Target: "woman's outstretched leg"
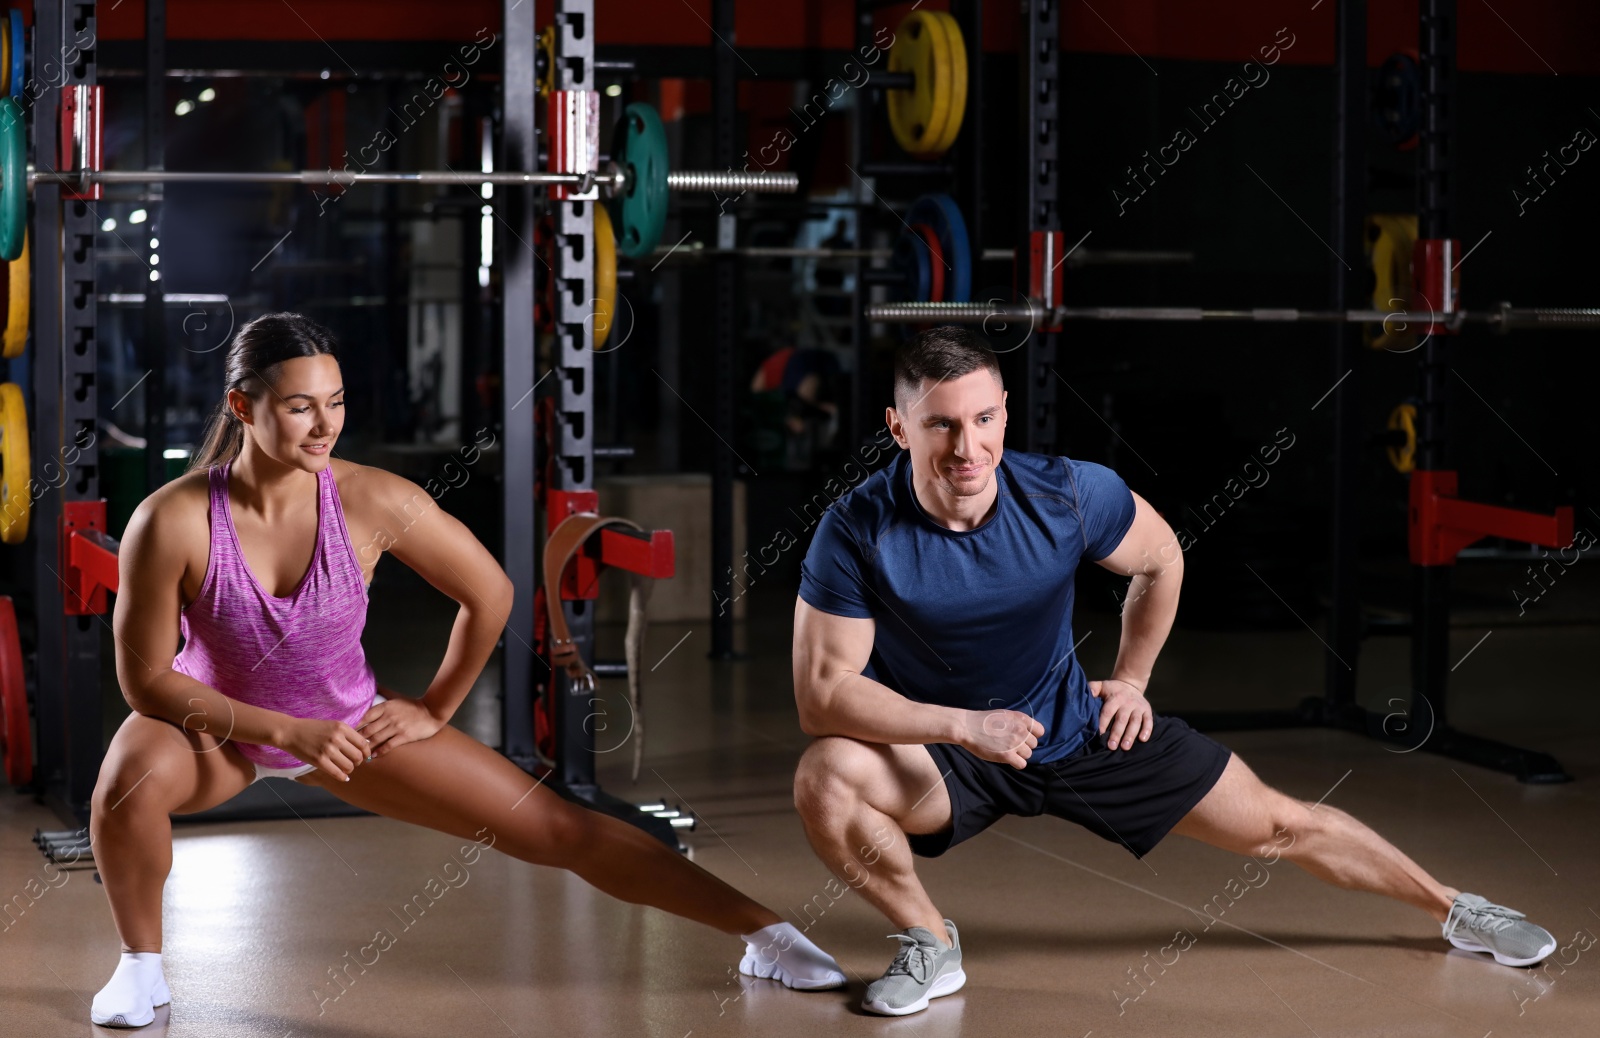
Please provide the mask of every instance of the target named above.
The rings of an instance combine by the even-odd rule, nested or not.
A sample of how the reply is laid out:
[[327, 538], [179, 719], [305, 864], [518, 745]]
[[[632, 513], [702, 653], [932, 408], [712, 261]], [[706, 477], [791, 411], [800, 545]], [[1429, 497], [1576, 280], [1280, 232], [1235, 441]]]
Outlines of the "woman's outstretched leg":
[[747, 939], [752, 948], [741, 968], [754, 975], [774, 976], [795, 988], [829, 987], [844, 983], [836, 963], [778, 915], [630, 824], [564, 800], [497, 753], [447, 725], [431, 738], [402, 745], [374, 761], [359, 765], [346, 783], [315, 779], [342, 799], [373, 812], [473, 840], [480, 840], [523, 861], [566, 869], [619, 900], [655, 907]]

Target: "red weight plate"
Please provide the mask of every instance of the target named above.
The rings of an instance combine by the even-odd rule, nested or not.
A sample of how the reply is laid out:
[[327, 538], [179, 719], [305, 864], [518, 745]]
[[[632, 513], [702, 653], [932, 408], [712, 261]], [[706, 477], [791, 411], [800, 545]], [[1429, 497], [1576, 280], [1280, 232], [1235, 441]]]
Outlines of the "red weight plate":
[[937, 234], [931, 226], [921, 223], [912, 224], [912, 229], [922, 240], [929, 250], [930, 258], [930, 277], [929, 302], [944, 302], [944, 287], [947, 270], [947, 264], [942, 252]]
[[0, 753], [3, 753], [7, 779], [14, 787], [31, 784], [33, 769], [32, 750], [22, 651], [14, 606], [11, 597], [0, 596], [0, 714]]

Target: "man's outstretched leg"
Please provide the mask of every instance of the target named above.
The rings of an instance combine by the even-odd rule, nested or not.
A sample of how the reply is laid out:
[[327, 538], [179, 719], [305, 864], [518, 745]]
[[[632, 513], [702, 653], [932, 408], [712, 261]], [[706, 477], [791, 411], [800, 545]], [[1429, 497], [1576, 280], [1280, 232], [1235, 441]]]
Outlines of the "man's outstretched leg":
[[1444, 936], [1458, 948], [1491, 953], [1502, 964], [1518, 966], [1534, 965], [1554, 951], [1558, 942], [1546, 930], [1525, 921], [1520, 914], [1441, 884], [1419, 865], [1353, 816], [1329, 805], [1311, 805], [1266, 786], [1236, 754], [1212, 789], [1171, 831], [1247, 856], [1267, 852], [1281, 833], [1292, 835], [1294, 841], [1278, 853], [1328, 883], [1348, 889], [1381, 894], [1418, 907], [1444, 926]]
[[941, 916], [915, 874], [911, 835], [938, 833], [951, 827], [952, 808], [943, 777], [927, 750], [921, 746], [869, 744], [838, 736], [817, 739], [802, 756], [795, 779], [795, 802], [812, 846], [829, 869], [900, 928], [901, 949], [883, 977], [869, 985], [862, 1007], [886, 1015], [904, 1015], [925, 1009], [930, 999], [955, 992], [965, 983], [956, 926]]

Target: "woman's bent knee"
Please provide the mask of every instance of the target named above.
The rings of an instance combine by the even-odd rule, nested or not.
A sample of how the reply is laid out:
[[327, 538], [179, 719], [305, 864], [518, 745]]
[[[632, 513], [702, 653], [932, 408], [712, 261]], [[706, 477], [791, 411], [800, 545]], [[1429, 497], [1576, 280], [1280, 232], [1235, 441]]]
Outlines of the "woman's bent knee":
[[[176, 727], [163, 720], [135, 714], [130, 716], [118, 730], [102, 764], [91, 803], [92, 812], [103, 822], [141, 812], [175, 813], [200, 800], [209, 801], [222, 793], [232, 796], [247, 780], [220, 745], [197, 745]], [[210, 790], [220, 781], [228, 787], [216, 794]]]

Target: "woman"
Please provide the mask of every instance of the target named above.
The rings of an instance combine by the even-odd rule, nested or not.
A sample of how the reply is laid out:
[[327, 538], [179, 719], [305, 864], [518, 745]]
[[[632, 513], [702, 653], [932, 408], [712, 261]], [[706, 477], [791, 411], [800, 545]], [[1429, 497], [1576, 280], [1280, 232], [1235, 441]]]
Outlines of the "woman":
[[[142, 501], [126, 528], [114, 618], [119, 683], [133, 711], [111, 741], [92, 801], [93, 848], [124, 950], [114, 974], [91, 1006], [94, 1023], [142, 1027], [170, 997], [162, 972], [161, 895], [172, 857], [170, 814], [197, 812], [223, 803], [260, 778], [279, 775], [322, 787], [360, 808], [494, 846], [524, 861], [565, 868], [619, 899], [653, 906], [746, 938], [741, 971], [806, 991], [843, 985], [838, 964], [778, 916], [625, 822], [570, 804], [489, 748], [447, 725], [495, 646], [512, 602], [513, 586], [490, 553], [413, 482], [332, 457], [344, 419], [344, 395], [334, 339], [327, 330], [297, 314], [272, 314], [241, 328], [228, 352], [225, 400], [188, 472]], [[378, 687], [360, 645], [372, 572], [385, 549], [461, 605], [443, 663], [422, 697], [412, 699]]]

